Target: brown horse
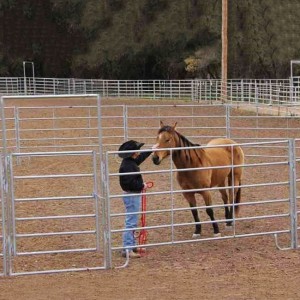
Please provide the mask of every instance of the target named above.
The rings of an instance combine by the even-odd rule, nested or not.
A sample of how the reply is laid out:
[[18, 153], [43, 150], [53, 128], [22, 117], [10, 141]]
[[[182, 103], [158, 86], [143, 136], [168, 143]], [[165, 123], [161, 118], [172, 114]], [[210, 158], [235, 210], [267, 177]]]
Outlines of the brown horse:
[[[219, 189], [225, 206], [226, 226], [232, 226], [233, 210], [233, 206], [227, 206], [228, 202], [238, 204], [241, 199], [241, 187], [240, 189], [244, 160], [244, 154], [240, 146], [234, 146], [235, 142], [227, 138], [218, 138], [210, 141], [206, 146], [223, 145], [216, 147], [172, 150], [172, 159], [177, 169], [192, 168], [206, 168], [208, 169], [181, 171], [177, 173], [177, 179], [179, 184], [183, 190], [196, 189], [204, 189], [214, 187], [220, 187], [222, 188], [226, 186], [226, 177], [228, 180], [229, 198], [225, 189]], [[157, 144], [153, 147], [154, 149], [165, 148], [195, 147], [200, 145], [194, 144], [176, 130], [177, 123], [173, 126], [164, 125], [163, 122], [160, 122], [161, 127], [158, 132], [157, 139]], [[196, 207], [195, 191], [187, 191], [182, 194], [190, 205], [193, 217], [196, 224], [195, 232], [192, 237], [200, 237], [201, 231], [201, 226], [200, 221]], [[152, 159], [154, 164], [159, 165], [163, 159], [170, 155], [170, 150], [156, 150], [153, 155]], [[214, 232], [214, 236], [220, 236], [218, 224], [215, 221], [213, 209], [208, 207], [206, 211], [212, 222]], [[206, 206], [211, 206], [212, 204], [211, 194], [209, 190], [203, 190], [196, 193], [200, 193], [204, 199]], [[238, 213], [239, 205], [234, 205], [236, 217]], [[219, 166], [221, 168], [213, 168]]]

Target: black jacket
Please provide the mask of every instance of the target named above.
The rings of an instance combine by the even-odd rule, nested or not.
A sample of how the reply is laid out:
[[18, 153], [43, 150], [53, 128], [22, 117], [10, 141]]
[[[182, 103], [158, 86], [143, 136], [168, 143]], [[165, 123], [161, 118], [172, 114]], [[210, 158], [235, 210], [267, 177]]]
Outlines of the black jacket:
[[[144, 184], [143, 179], [141, 174], [133, 174], [131, 175], [120, 175], [119, 177], [120, 185], [124, 192], [125, 191], [130, 192], [137, 193], [141, 192], [143, 190]], [[139, 165], [153, 152], [149, 151], [151, 152], [142, 152], [135, 160], [131, 157], [123, 159], [119, 169], [119, 173], [140, 172], [140, 170]]]

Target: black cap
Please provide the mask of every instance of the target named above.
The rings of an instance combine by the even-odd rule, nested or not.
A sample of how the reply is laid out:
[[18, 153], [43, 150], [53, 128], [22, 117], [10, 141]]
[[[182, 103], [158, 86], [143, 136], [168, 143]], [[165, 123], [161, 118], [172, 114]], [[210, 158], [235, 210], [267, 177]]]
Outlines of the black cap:
[[[145, 143], [140, 143], [136, 141], [132, 140], [130, 140], [124, 143], [120, 146], [118, 151], [124, 151], [135, 150], [139, 150], [144, 144]], [[123, 158], [127, 158], [132, 156], [133, 153], [118, 153], [119, 157]]]

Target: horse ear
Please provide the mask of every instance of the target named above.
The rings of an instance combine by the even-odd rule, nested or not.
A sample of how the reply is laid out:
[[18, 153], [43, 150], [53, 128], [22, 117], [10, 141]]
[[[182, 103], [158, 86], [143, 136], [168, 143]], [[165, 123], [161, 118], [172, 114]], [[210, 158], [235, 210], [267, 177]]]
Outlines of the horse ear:
[[177, 124], [177, 122], [175, 122], [173, 128], [175, 130], [176, 130]]
[[161, 128], [164, 127], [164, 123], [160, 120], [160, 126]]

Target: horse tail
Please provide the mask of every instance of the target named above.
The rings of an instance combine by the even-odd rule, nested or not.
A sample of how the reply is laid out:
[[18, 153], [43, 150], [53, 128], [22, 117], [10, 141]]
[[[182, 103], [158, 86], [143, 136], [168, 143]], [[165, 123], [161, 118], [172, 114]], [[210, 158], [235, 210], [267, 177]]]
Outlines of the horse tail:
[[[238, 188], [235, 199], [235, 204], [239, 204], [241, 201], [241, 187]], [[234, 207], [235, 211], [235, 215], [238, 215], [239, 213], [240, 206], [239, 205], [235, 205]], [[239, 183], [239, 186], [241, 185], [241, 180]]]

